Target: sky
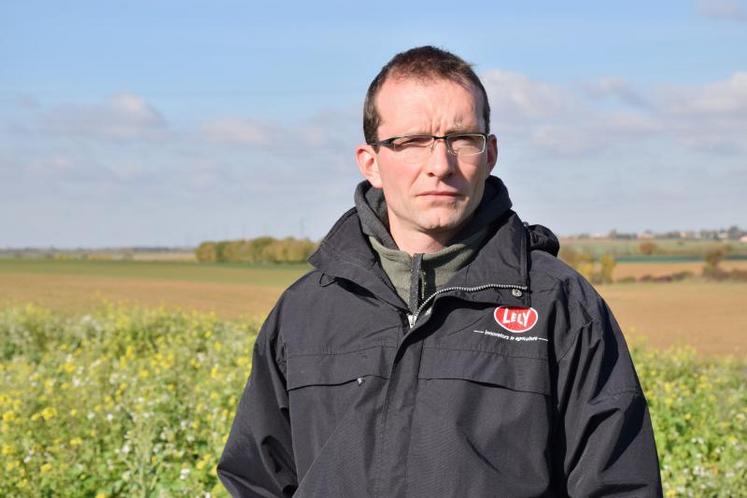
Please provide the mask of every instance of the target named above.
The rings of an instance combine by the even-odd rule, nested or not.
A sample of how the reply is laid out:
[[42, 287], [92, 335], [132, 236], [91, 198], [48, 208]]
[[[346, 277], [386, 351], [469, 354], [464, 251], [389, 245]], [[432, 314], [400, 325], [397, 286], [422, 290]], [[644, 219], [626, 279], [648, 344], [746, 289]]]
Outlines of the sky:
[[426, 43], [450, 50], [474, 65], [488, 92], [492, 110], [491, 130], [499, 140], [499, 161], [493, 173], [506, 182], [516, 211], [525, 221], [546, 225], [558, 234], [686, 230], [747, 224], [747, 0], [588, 2], [427, 1], [396, 2], [121, 1], [6, 1], [0, 3], [0, 247], [50, 247], [192, 246], [206, 240], [249, 238], [263, 235], [320, 238], [353, 203], [353, 190], [361, 178], [354, 159], [354, 147], [362, 141], [362, 101], [371, 79], [394, 54]]

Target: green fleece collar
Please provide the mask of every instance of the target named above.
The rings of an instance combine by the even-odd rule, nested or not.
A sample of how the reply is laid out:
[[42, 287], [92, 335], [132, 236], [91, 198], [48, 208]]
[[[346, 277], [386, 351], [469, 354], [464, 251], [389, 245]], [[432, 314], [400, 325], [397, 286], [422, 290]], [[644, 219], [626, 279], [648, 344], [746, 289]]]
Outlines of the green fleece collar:
[[388, 248], [383, 245], [373, 236], [368, 237], [373, 249], [377, 254], [384, 270], [398, 294], [409, 306], [413, 312], [425, 298], [446, 284], [457, 271], [468, 264], [489, 233], [486, 227], [459, 243], [450, 245], [436, 252], [423, 254], [419, 273], [415, 298], [412, 294], [413, 286], [413, 271], [416, 271], [415, 258], [403, 251]]
[[501, 180], [496, 177], [489, 177], [486, 181], [483, 198], [471, 219], [450, 245], [436, 252], [412, 256], [398, 249], [389, 232], [386, 204], [382, 191], [373, 187], [367, 182], [362, 182], [356, 190], [355, 199], [363, 233], [367, 235], [369, 242], [390, 282], [402, 300], [409, 304], [410, 310], [414, 312], [422, 301], [438, 289], [443, 288], [453, 275], [470, 262], [491, 233], [490, 225], [505, 214], [512, 207], [507, 191]]

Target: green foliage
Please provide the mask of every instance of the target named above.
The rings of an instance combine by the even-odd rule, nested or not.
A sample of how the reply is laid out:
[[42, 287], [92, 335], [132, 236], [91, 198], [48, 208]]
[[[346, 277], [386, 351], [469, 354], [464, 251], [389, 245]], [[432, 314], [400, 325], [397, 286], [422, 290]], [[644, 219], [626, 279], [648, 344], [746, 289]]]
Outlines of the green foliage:
[[[705, 239], [661, 239], [643, 240], [637, 239], [623, 240], [587, 238], [563, 238], [561, 242], [561, 248], [568, 247], [581, 252], [590, 252], [596, 259], [605, 253], [611, 253], [620, 261], [659, 261], [663, 262], [703, 260], [706, 252], [710, 250], [729, 247], [728, 258], [744, 259], [747, 255], [747, 244]], [[643, 254], [640, 245], [645, 242], [655, 246], [644, 246], [644, 250], [652, 254]]]
[[203, 242], [196, 248], [195, 253], [196, 258], [198, 262], [216, 262], [216, 250], [214, 242]]
[[588, 280], [595, 284], [612, 283], [614, 270], [616, 263], [616, 257], [611, 253], [605, 253], [600, 256], [599, 261], [599, 270], [596, 269], [597, 265], [596, 259], [590, 251], [584, 250], [577, 250], [569, 246], [560, 249], [559, 257]]
[[[259, 324], [220, 321], [212, 314], [126, 308], [107, 306], [92, 314], [71, 318], [33, 306], [0, 310], [0, 496], [98, 496], [227, 496], [215, 475], [215, 467], [229, 430], [236, 404], [250, 370], [251, 348]], [[648, 399], [656, 436], [666, 496], [747, 496], [747, 362], [742, 359], [700, 359], [690, 350], [657, 351], [639, 348], [632, 351], [643, 388]]]
[[606, 253], [601, 256], [600, 261], [600, 270], [599, 277], [602, 283], [606, 283], [608, 284], [613, 282], [613, 277], [614, 269], [616, 265], [616, 260], [613, 254]]
[[291, 237], [283, 239], [275, 239], [271, 237], [261, 237], [250, 240], [239, 240], [201, 243], [196, 250], [196, 257], [199, 262], [229, 262], [252, 263], [302, 263], [311, 255], [316, 248], [316, 244], [307, 239], [295, 239]]
[[704, 258], [705, 262], [705, 266], [707, 269], [716, 270], [718, 269], [720, 263], [723, 259], [726, 254], [727, 250], [726, 248], [716, 248], [706, 251]]
[[702, 272], [703, 277], [709, 280], [723, 281], [724, 280], [747, 281], [747, 270], [735, 269], [728, 271], [720, 267], [721, 262], [731, 249], [729, 245], [726, 246], [712, 249], [706, 252], [704, 259], [705, 261]]
[[250, 371], [251, 347], [257, 324], [221, 322], [214, 315], [156, 310], [129, 310], [111, 307], [80, 318], [66, 318], [31, 306], [0, 311], [0, 342], [3, 346], [0, 367], [0, 488], [0, 496], [184, 496], [225, 495], [214, 471], [234, 414], [235, 404]]
[[747, 362], [743, 359], [724, 358], [716, 359], [699, 359], [693, 350], [685, 348], [666, 351], [639, 349], [633, 351], [636, 367], [648, 401], [656, 438], [666, 496], [715, 496], [722, 497], [747, 496], [747, 372]]
[[652, 255], [658, 251], [658, 246], [654, 242], [646, 241], [639, 244], [639, 250], [641, 254], [648, 255]]

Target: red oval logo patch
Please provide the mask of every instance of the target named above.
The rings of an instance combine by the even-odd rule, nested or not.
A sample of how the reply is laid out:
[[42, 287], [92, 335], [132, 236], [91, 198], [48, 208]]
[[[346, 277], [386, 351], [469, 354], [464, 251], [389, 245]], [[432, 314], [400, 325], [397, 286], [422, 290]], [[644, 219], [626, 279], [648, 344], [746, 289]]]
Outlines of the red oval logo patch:
[[497, 323], [503, 328], [512, 333], [523, 333], [531, 329], [538, 322], [538, 312], [533, 308], [501, 306], [494, 310], [494, 317]]

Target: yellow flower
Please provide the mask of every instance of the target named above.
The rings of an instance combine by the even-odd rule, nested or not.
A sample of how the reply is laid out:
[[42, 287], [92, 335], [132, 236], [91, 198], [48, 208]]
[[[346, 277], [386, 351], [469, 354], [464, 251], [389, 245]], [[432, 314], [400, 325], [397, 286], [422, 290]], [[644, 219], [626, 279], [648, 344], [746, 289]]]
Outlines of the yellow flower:
[[12, 411], [8, 411], [3, 414], [3, 422], [10, 422], [14, 421], [17, 417], [15, 413]]
[[73, 447], [80, 446], [82, 443], [82, 439], [78, 437], [77, 437], [70, 440], [70, 445]]
[[73, 373], [76, 369], [76, 367], [72, 362], [68, 361], [61, 365], [60, 370], [61, 371], [69, 374]]
[[138, 373], [138, 377], [142, 379], [147, 379], [150, 375], [150, 373], [145, 369], [141, 369]]
[[45, 421], [50, 420], [56, 416], [57, 412], [55, 408], [51, 407], [46, 407], [40, 412]]
[[9, 455], [13, 453], [14, 451], [14, 447], [7, 444], [4, 444], [2, 448], [2, 454], [5, 455]]
[[51, 464], [47, 463], [46, 463], [42, 465], [40, 469], [42, 474], [46, 474], [50, 472], [52, 469], [53, 468]]

